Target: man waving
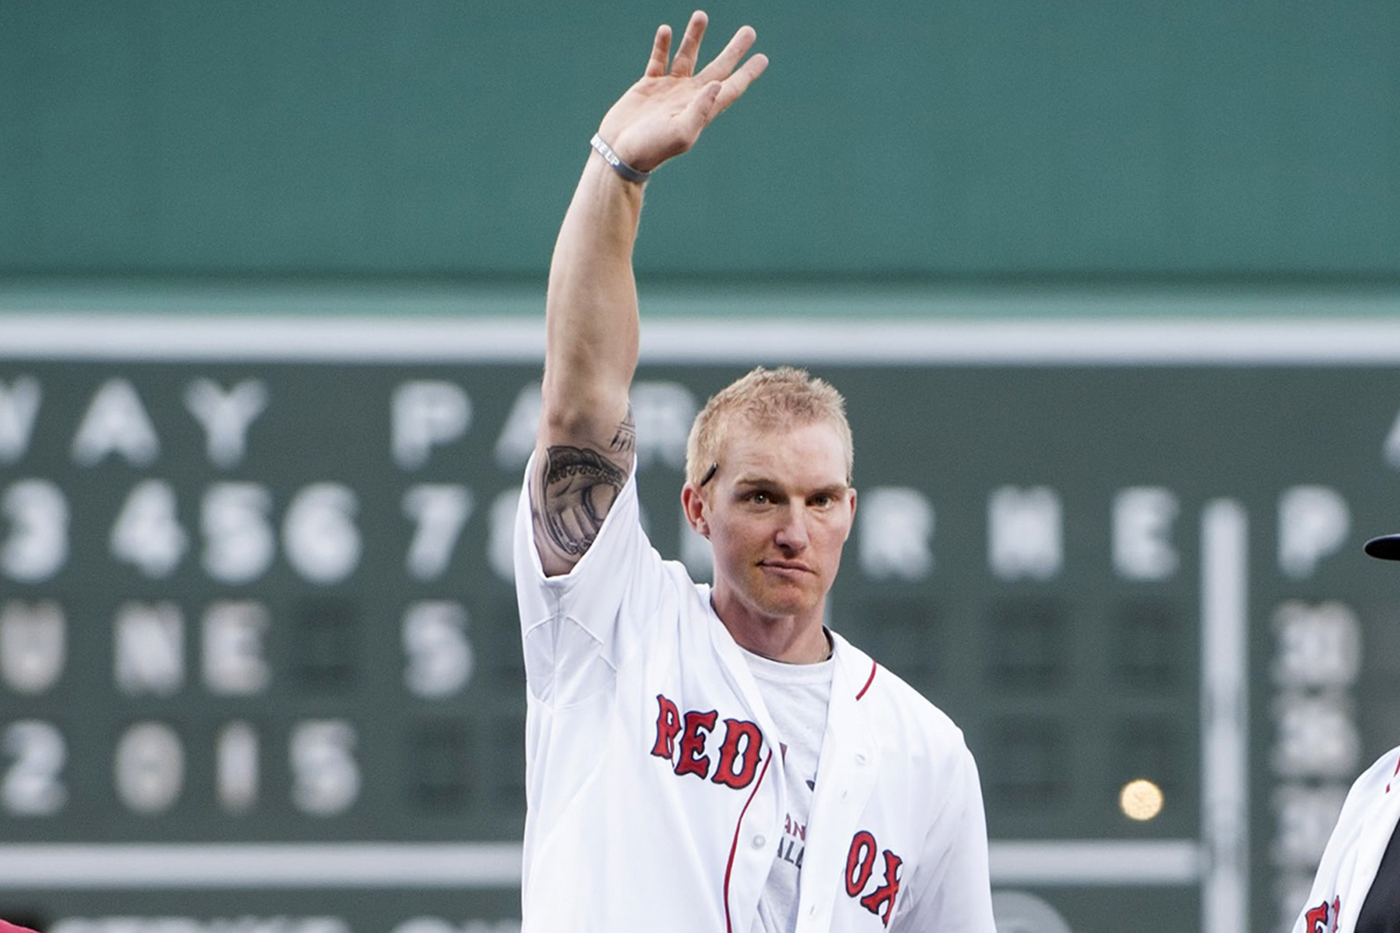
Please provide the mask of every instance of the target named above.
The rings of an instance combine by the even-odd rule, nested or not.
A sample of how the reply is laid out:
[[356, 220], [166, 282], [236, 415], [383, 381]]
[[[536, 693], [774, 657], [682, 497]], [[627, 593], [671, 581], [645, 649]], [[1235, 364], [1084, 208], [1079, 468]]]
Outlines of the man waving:
[[542, 420], [517, 518], [515, 562], [528, 690], [524, 932], [794, 933], [825, 931], [992, 933], [985, 825], [976, 768], [958, 729], [926, 699], [823, 624], [826, 603], [856, 511], [852, 439], [842, 397], [831, 385], [794, 368], [755, 369], [710, 399], [691, 429], [681, 501], [687, 520], [714, 548], [714, 585], [692, 582], [682, 564], [661, 560], [640, 526], [628, 393], [638, 357], [638, 308], [631, 261], [645, 186], [652, 170], [693, 146], [709, 122], [740, 97], [768, 65], [764, 55], [747, 56], [756, 34], [744, 26], [708, 65], [698, 67], [706, 16], [697, 11], [671, 57], [671, 31], [659, 28], [643, 77], [605, 114], [559, 235], [550, 269]]

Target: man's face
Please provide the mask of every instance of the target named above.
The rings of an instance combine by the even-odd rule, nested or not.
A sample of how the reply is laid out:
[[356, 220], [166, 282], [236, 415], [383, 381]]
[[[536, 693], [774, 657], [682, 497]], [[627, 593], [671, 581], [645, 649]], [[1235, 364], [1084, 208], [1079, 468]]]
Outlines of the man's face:
[[682, 498], [692, 526], [711, 541], [715, 559], [715, 602], [723, 618], [736, 611], [763, 620], [815, 614], [819, 620], [825, 597], [836, 576], [844, 544], [852, 527], [857, 494], [847, 483], [845, 450], [834, 426], [821, 422], [775, 432], [759, 432], [737, 423], [730, 432], [713, 480], [701, 491], [687, 485]]

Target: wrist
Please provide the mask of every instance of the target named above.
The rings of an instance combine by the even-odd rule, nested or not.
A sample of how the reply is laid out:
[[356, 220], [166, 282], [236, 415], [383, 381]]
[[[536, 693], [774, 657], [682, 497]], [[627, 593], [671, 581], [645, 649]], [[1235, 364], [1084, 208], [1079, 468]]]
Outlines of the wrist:
[[624, 179], [637, 184], [644, 184], [651, 177], [651, 171], [642, 171], [625, 162], [599, 134], [594, 134], [590, 142], [593, 148], [611, 168], [614, 172]]

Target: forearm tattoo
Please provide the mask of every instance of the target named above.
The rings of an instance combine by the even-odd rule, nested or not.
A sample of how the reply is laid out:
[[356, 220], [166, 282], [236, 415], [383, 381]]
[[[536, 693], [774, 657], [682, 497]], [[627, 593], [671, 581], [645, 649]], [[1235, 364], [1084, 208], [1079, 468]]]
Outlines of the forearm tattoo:
[[560, 555], [575, 559], [581, 557], [592, 544], [613, 503], [626, 482], [627, 472], [593, 450], [567, 446], [552, 446], [547, 449], [536, 477], [537, 493], [533, 498], [533, 513], [537, 542], [550, 544]]

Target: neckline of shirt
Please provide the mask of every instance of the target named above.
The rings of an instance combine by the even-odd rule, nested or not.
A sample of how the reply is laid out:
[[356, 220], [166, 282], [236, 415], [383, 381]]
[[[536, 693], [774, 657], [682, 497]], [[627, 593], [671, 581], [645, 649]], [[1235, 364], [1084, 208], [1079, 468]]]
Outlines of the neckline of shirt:
[[755, 678], [783, 684], [818, 684], [830, 682], [835, 664], [834, 654], [823, 661], [812, 663], [789, 663], [775, 660], [755, 653], [739, 645], [739, 649], [748, 663]]

